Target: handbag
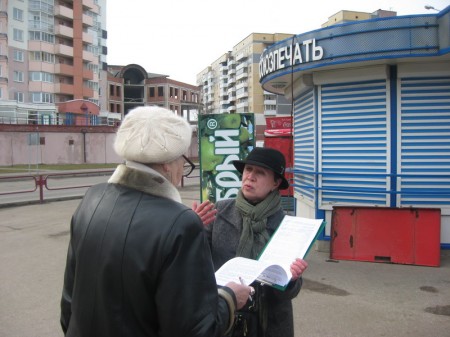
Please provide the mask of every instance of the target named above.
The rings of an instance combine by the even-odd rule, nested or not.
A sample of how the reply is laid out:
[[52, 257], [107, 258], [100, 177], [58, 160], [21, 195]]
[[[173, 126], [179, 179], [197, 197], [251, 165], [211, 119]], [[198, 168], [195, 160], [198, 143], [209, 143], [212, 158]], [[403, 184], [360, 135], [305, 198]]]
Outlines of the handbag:
[[261, 316], [266, 313], [265, 306], [265, 292], [262, 284], [255, 284], [255, 294], [251, 300], [240, 310], [235, 313], [235, 319], [233, 327], [227, 337], [261, 337], [265, 335], [265, 330], [266, 322], [263, 321]]

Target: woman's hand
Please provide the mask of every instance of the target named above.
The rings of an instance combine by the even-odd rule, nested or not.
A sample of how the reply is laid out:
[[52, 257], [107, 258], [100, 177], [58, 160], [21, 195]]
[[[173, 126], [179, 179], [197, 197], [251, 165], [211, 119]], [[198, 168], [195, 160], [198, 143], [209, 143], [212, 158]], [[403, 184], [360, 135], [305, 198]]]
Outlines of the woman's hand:
[[308, 267], [308, 263], [305, 260], [298, 258], [291, 264], [290, 268], [291, 274], [292, 272], [292, 276], [291, 280], [294, 281], [301, 277], [303, 273], [306, 269]]
[[213, 203], [208, 200], [207, 200], [198, 205], [196, 201], [193, 202], [193, 204], [192, 208], [197, 214], [200, 218], [202, 221], [204, 226], [207, 226], [215, 220], [217, 211], [214, 207], [215, 207], [214, 203]]

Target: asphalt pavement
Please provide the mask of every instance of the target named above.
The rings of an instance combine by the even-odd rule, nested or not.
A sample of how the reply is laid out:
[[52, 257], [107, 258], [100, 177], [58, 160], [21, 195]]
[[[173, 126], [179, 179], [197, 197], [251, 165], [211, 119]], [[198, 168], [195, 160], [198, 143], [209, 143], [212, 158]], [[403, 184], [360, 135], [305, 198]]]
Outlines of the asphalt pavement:
[[[325, 244], [311, 251], [307, 258], [309, 266], [304, 275], [304, 285], [300, 294], [294, 301], [294, 308], [296, 337], [305, 336], [365, 336], [420, 337], [424, 336], [441, 337], [450, 337], [450, 251], [441, 251], [441, 267], [430, 267], [351, 261], [339, 261], [331, 260]], [[15, 337], [42, 337], [63, 336], [59, 324], [59, 305], [69, 233], [70, 218], [81, 199], [63, 200], [56, 199], [42, 204], [23, 203], [0, 208], [0, 257], [1, 271], [0, 294], [0, 336]], [[197, 178], [185, 180], [184, 186], [180, 190], [184, 203], [191, 206], [193, 201], [198, 201], [200, 190]]]

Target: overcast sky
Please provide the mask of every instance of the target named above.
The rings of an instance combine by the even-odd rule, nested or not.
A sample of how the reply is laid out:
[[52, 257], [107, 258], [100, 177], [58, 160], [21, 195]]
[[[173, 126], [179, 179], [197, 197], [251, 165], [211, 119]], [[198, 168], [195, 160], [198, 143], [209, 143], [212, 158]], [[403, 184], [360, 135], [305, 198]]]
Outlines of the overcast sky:
[[108, 0], [107, 5], [108, 54], [107, 61], [109, 65], [127, 65], [133, 63], [139, 64], [148, 72], [169, 75], [171, 79], [196, 85], [196, 75], [253, 32], [264, 33], [286, 33], [299, 34], [317, 29], [332, 15], [341, 10], [349, 10], [371, 12], [381, 9], [397, 11], [397, 15], [426, 14], [437, 13], [433, 10], [426, 10], [423, 6], [428, 5], [441, 10], [450, 4], [448, 0], [337, 0], [229, 0], [223, 1], [203, 0]]

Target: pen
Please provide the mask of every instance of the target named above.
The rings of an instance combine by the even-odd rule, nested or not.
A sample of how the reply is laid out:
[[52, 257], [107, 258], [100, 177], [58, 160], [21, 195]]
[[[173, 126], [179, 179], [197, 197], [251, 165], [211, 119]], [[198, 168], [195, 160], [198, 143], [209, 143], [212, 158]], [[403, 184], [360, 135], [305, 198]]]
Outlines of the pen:
[[[253, 287], [250, 287], [251, 290], [248, 298], [251, 302], [252, 300], [252, 295], [253, 295], [255, 291], [254, 291]], [[243, 278], [241, 277], [239, 277], [239, 278], [241, 285], [245, 285], [246, 287], [246, 284]]]

